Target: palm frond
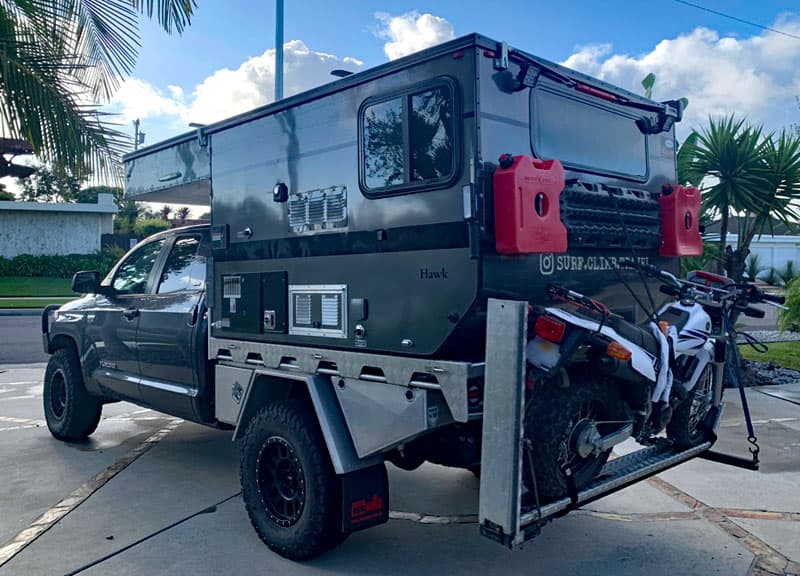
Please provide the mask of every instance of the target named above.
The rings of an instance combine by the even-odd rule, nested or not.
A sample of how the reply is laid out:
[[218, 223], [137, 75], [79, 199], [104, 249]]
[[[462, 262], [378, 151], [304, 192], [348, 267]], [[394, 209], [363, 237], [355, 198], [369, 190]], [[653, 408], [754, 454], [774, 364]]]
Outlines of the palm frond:
[[118, 177], [118, 158], [125, 145], [125, 136], [112, 128], [107, 121], [107, 117], [93, 108], [79, 104], [79, 96], [82, 86], [74, 81], [68, 72], [75, 68], [75, 63], [48, 52], [49, 45], [38, 42], [38, 35], [26, 21], [16, 22], [0, 11], [0, 74], [3, 97], [0, 101], [0, 114], [11, 133], [30, 142], [37, 154], [44, 160], [68, 167], [77, 175], [95, 174], [111, 178]]
[[115, 179], [120, 176], [119, 156], [128, 145], [127, 137], [110, 122], [111, 116], [100, 112], [86, 102], [102, 102], [110, 98], [124, 76], [133, 70], [139, 46], [137, 18], [140, 13], [156, 19], [164, 30], [182, 32], [190, 23], [196, 7], [195, 0], [0, 0], [0, 116], [9, 136], [29, 140], [40, 159], [66, 167], [77, 176], [90, 174]]
[[680, 146], [676, 155], [677, 173], [677, 180], [678, 184], [684, 185], [688, 183], [694, 186], [699, 186], [703, 177], [691, 172], [691, 166], [697, 144], [698, 136], [697, 132], [693, 131]]
[[195, 0], [130, 0], [134, 8], [143, 14], [147, 14], [148, 18], [152, 18], [155, 12], [162, 28], [168, 33], [172, 33], [173, 30], [181, 34], [186, 27], [191, 24], [191, 19], [194, 14], [194, 10], [197, 6]]

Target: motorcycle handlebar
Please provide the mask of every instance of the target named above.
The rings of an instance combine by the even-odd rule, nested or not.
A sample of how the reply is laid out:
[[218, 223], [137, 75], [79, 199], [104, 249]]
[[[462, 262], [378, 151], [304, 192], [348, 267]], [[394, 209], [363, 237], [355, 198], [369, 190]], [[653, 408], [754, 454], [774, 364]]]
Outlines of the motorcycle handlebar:
[[746, 294], [749, 301], [754, 303], [763, 302], [769, 302], [781, 305], [785, 303], [785, 298], [782, 296], [768, 294], [756, 286], [747, 283], [746, 288]]
[[642, 270], [650, 276], [658, 278], [676, 287], [679, 283], [678, 279], [672, 274], [657, 267], [649, 264], [640, 263], [628, 260], [619, 262], [619, 266], [625, 268], [629, 268]]
[[765, 314], [764, 310], [752, 307], [748, 307], [743, 310], [744, 315], [749, 317], [756, 318], [764, 318]]
[[772, 302], [778, 304], [784, 304], [786, 299], [782, 296], [779, 296], [762, 293], [761, 298], [763, 301]]

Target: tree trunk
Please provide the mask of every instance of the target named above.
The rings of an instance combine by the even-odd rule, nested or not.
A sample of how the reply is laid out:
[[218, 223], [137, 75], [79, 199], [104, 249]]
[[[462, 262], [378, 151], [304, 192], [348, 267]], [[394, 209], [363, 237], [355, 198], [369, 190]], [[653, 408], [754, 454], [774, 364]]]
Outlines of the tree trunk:
[[746, 265], [746, 260], [750, 252], [749, 247], [743, 246], [736, 250], [728, 253], [725, 259], [725, 267], [728, 277], [738, 283], [742, 281]]
[[741, 236], [738, 240], [738, 245], [736, 250], [728, 253], [726, 256], [725, 268], [728, 276], [738, 283], [742, 281], [746, 265], [746, 260], [750, 253], [749, 247], [755, 235], [757, 227], [757, 222], [753, 222]]
[[726, 250], [728, 227], [728, 210], [726, 206], [721, 212], [720, 238], [719, 245], [719, 255], [712, 265], [712, 271], [715, 273], [720, 274], [724, 273], [727, 267], [727, 261], [728, 255]]

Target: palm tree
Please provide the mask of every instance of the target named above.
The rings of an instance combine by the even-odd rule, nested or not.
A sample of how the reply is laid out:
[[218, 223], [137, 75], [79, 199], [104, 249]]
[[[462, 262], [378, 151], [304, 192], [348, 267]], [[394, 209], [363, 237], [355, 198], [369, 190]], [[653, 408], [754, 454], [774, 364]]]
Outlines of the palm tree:
[[126, 136], [115, 129], [108, 114], [99, 111], [96, 105], [108, 100], [119, 86], [121, 79], [133, 70], [139, 45], [137, 18], [140, 13], [157, 20], [164, 31], [181, 33], [190, 22], [197, 4], [191, 0], [0, 0], [0, 134], [29, 142], [37, 155], [46, 162], [65, 167], [78, 177], [94, 174], [107, 177], [119, 177], [119, 157], [128, 144]]
[[[800, 137], [784, 131], [777, 136], [771, 134], [764, 137], [762, 128], [749, 125], [732, 115], [719, 119], [710, 118], [708, 127], [700, 131], [687, 154], [692, 158], [688, 162], [687, 178], [692, 181], [710, 182], [703, 189], [703, 208], [704, 214], [721, 219], [719, 251], [724, 268], [730, 277], [740, 281], [743, 274], [752, 238], [771, 229], [776, 221], [793, 227], [800, 219], [797, 208], [794, 204], [800, 196]], [[738, 214], [737, 245], [735, 250], [727, 247], [730, 218]]]

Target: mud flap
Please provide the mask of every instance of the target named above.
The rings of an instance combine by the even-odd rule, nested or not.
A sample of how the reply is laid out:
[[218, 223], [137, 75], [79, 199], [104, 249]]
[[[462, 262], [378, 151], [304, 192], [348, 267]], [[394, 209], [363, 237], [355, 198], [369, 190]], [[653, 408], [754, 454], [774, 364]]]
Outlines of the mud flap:
[[342, 506], [342, 532], [347, 534], [387, 522], [389, 515], [389, 498], [388, 479], [385, 465], [381, 463], [376, 465], [339, 476], [341, 480]]

